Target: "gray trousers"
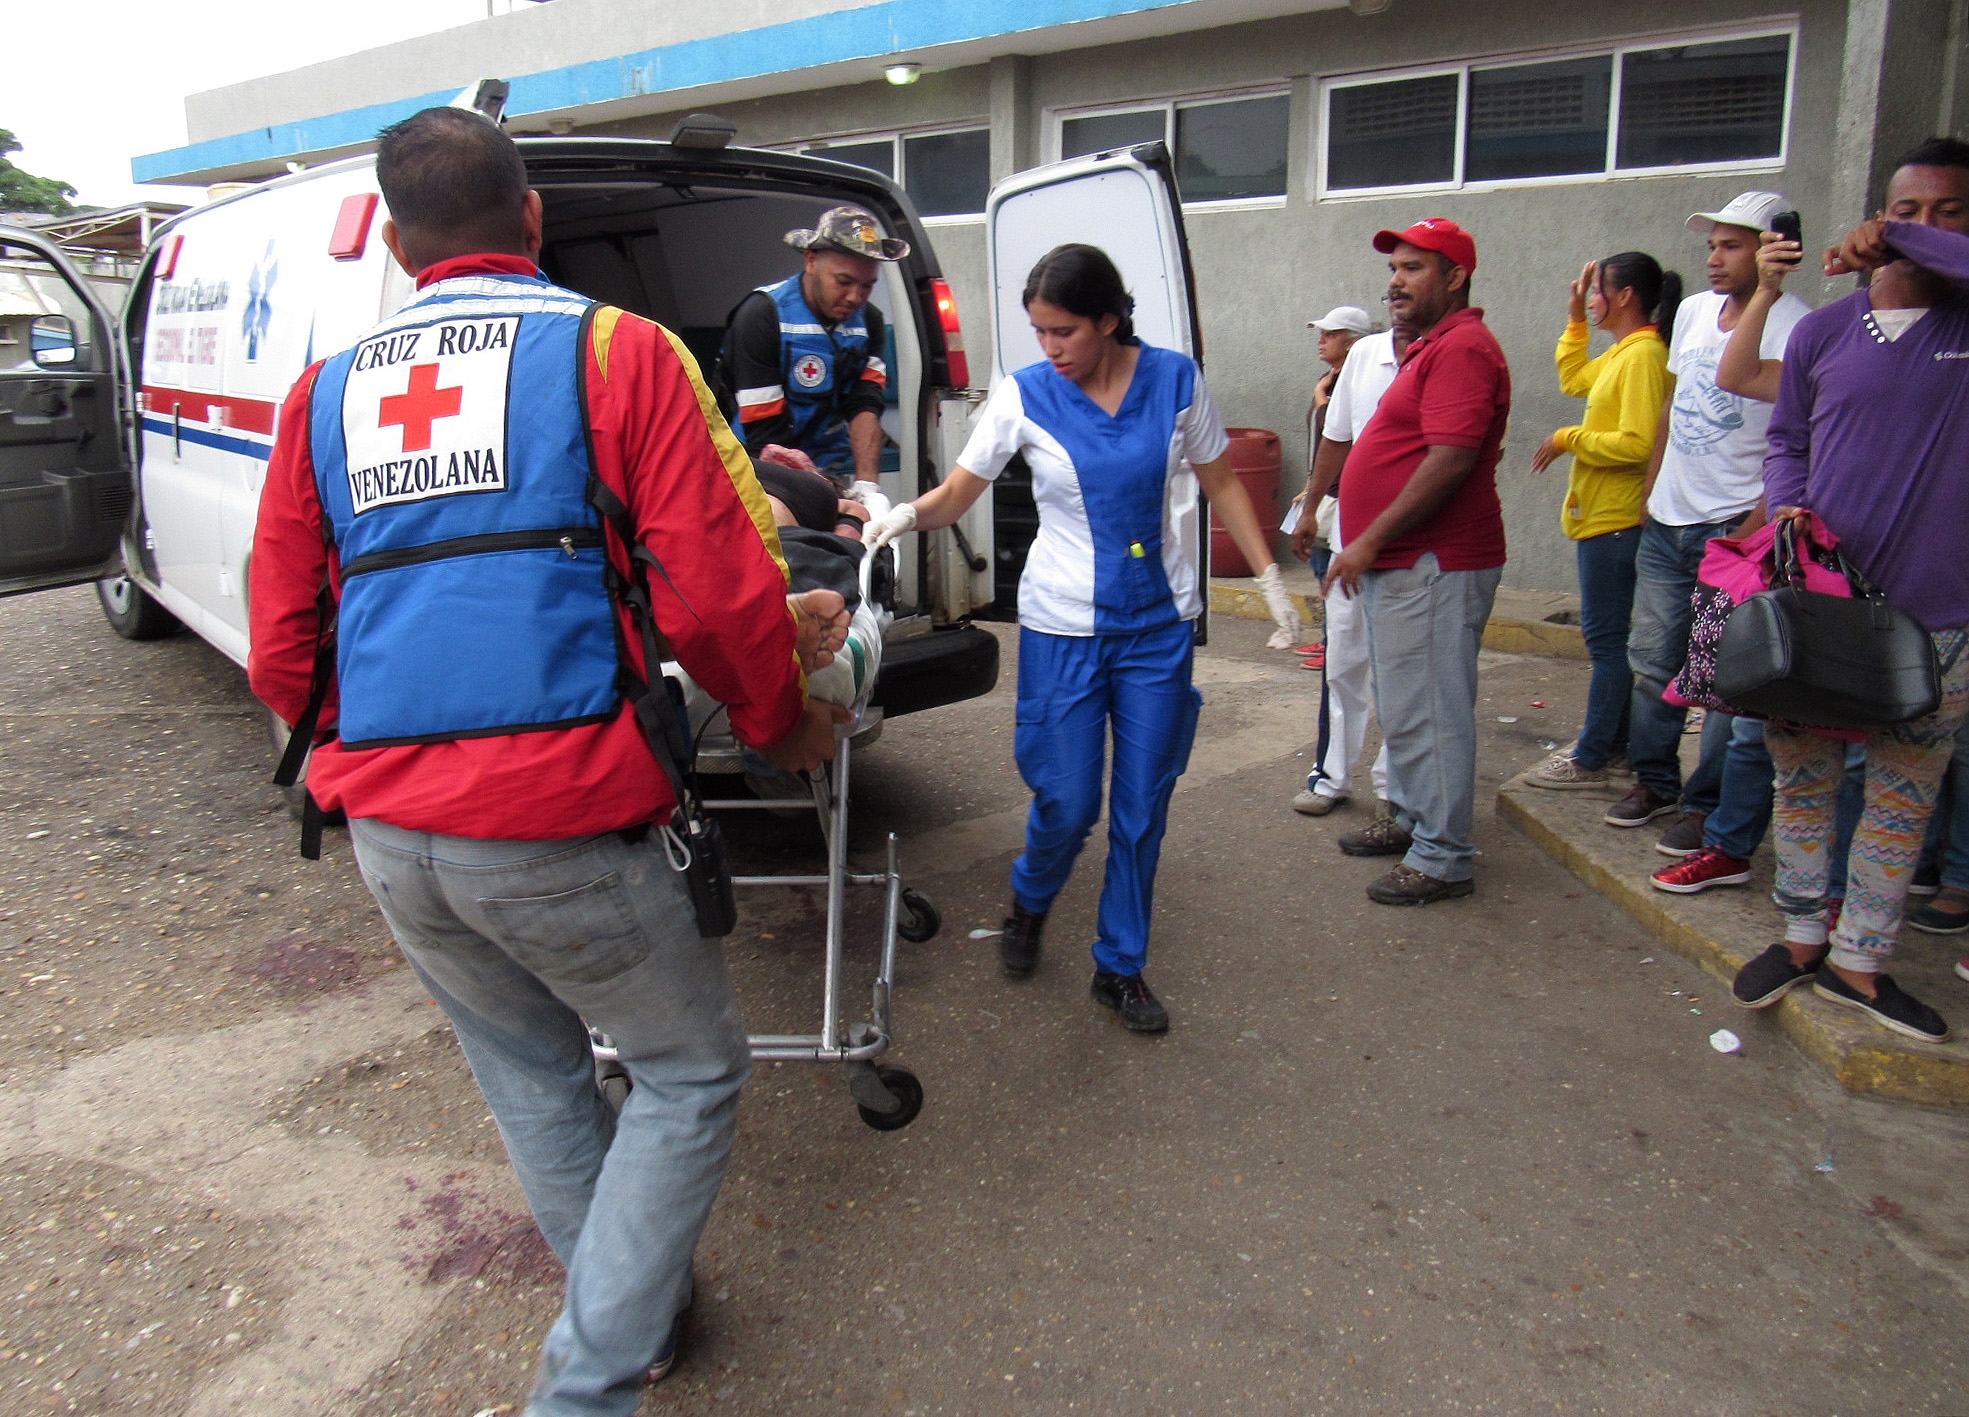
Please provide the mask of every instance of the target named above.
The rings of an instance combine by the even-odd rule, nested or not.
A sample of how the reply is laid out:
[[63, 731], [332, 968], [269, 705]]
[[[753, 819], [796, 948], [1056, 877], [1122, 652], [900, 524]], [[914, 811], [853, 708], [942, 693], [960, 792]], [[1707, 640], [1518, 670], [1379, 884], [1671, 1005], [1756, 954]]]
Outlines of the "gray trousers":
[[1414, 869], [1441, 881], [1469, 880], [1475, 851], [1471, 842], [1475, 785], [1477, 665], [1481, 639], [1501, 576], [1501, 569], [1442, 572], [1433, 553], [1425, 553], [1411, 568], [1368, 571], [1361, 580], [1377, 707], [1388, 755], [1387, 796], [1397, 820], [1414, 838], [1404, 862]]

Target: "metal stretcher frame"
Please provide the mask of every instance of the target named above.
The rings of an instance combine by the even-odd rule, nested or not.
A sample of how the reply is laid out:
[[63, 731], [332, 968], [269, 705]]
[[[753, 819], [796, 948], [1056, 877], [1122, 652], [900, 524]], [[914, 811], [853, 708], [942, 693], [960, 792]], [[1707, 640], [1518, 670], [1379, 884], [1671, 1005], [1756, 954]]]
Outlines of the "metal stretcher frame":
[[[849, 1090], [865, 1123], [879, 1130], [895, 1130], [907, 1125], [920, 1112], [924, 1090], [907, 1068], [875, 1063], [893, 1044], [892, 999], [898, 938], [922, 942], [934, 937], [941, 924], [929, 899], [903, 886], [897, 833], [887, 833], [885, 869], [871, 872], [852, 870], [847, 858], [850, 775], [853, 737], [865, 728], [876, 676], [870, 676], [851, 708], [853, 720], [837, 726], [833, 761], [810, 776], [813, 804], [826, 847], [826, 873], [733, 876], [736, 888], [827, 887], [821, 1023], [816, 1034], [761, 1034], [747, 1037], [754, 1060], [840, 1063], [845, 1069]], [[842, 1004], [845, 900], [850, 887], [876, 887], [884, 891], [881, 949], [872, 989], [869, 1019], [852, 1025], [844, 1024]], [[626, 1097], [628, 1079], [607, 1036], [591, 1029], [599, 1082], [613, 1106]], [[788, 801], [734, 798], [706, 800], [701, 805], [709, 811], [787, 811]], [[863, 556], [859, 583], [864, 601], [870, 596], [873, 555]]]

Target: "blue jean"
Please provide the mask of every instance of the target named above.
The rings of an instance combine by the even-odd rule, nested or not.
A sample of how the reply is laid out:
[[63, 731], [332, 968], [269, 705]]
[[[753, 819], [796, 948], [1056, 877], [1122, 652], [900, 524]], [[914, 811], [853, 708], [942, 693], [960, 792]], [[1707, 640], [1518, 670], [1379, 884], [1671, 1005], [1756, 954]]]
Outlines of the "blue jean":
[[1728, 745], [1728, 717], [1714, 713], [1706, 716], [1699, 766], [1686, 785], [1682, 781], [1679, 744], [1687, 712], [1664, 701], [1661, 694], [1686, 663], [1696, 573], [1710, 538], [1726, 534], [1742, 519], [1740, 515], [1723, 522], [1673, 527], [1649, 519], [1642, 528], [1635, 564], [1636, 578], [1627, 655], [1634, 678], [1629, 725], [1629, 761], [1639, 782], [1661, 797], [1681, 799], [1684, 810], [1705, 813], [1715, 808], [1720, 791], [1723, 757]]
[[1936, 870], [1942, 887], [1969, 891], [1969, 724], [1956, 735], [1951, 761], [1924, 843], [1920, 864], [1922, 870]]
[[1592, 668], [1584, 722], [1571, 756], [1581, 767], [1594, 771], [1604, 769], [1611, 759], [1628, 755], [1629, 723], [1634, 680], [1628, 661], [1628, 638], [1636, 584], [1636, 555], [1642, 528], [1632, 527], [1575, 541], [1578, 577], [1581, 591], [1581, 625]]
[[[691, 1259], [726, 1168], [750, 1053], [719, 943], [698, 936], [686, 892], [655, 838], [633, 844], [616, 835], [532, 842], [474, 840], [407, 831], [375, 820], [354, 820], [350, 826], [361, 871], [411, 966], [450, 1020], [497, 1124], [542, 1234], [568, 1268], [565, 1305], [548, 1335], [526, 1417], [627, 1417], [641, 1402], [644, 1376], [690, 1296]], [[586, 1024], [610, 1033], [634, 1087], [618, 1120], [598, 1095]]]
[[1033, 795], [1023, 852], [1014, 864], [1011, 885], [1016, 903], [1026, 910], [1045, 911], [1064, 887], [1090, 830], [1100, 815], [1107, 742], [1113, 732], [1113, 774], [1108, 786], [1108, 854], [1092, 953], [1098, 969], [1122, 975], [1140, 974], [1146, 961], [1154, 885], [1170, 799], [1190, 756], [1202, 699], [1191, 683], [1195, 638], [1193, 623], [1184, 620], [1162, 629], [1126, 635], [1064, 636], [1021, 628], [1014, 759]]
[[1441, 571], [1434, 553], [1424, 553], [1411, 568], [1368, 571], [1361, 580], [1378, 713], [1388, 754], [1387, 796], [1397, 821], [1413, 838], [1404, 864], [1439, 881], [1460, 882], [1472, 877], [1478, 651], [1502, 570]]
[[[1720, 800], [1704, 826], [1704, 844], [1738, 860], [1748, 860], [1760, 845], [1769, 827], [1775, 801], [1775, 770], [1765, 740], [1765, 724], [1759, 719], [1735, 717], [1722, 773]], [[1829, 895], [1843, 900], [1845, 896], [1847, 851], [1864, 806], [1865, 753], [1863, 745], [1855, 744], [1848, 748], [1844, 777], [1836, 801]]]

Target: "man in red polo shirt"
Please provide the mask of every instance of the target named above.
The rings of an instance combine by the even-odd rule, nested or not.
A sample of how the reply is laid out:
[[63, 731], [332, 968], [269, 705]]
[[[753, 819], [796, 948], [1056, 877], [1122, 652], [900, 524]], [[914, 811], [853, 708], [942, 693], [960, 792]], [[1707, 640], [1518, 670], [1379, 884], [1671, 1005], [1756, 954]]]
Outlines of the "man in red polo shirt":
[[1507, 554], [1494, 473], [1509, 413], [1510, 379], [1503, 351], [1469, 300], [1476, 256], [1473, 238], [1448, 218], [1428, 218], [1402, 231], [1380, 231], [1373, 244], [1390, 259], [1389, 307], [1397, 329], [1411, 340], [1400, 370], [1347, 459], [1339, 509], [1345, 548], [1331, 563], [1324, 584], [1363, 598], [1379, 715], [1388, 751], [1388, 801], [1394, 813], [1338, 839], [1347, 855], [1405, 857], [1367, 890], [1370, 900], [1389, 905], [1420, 905], [1471, 894], [1478, 649]]

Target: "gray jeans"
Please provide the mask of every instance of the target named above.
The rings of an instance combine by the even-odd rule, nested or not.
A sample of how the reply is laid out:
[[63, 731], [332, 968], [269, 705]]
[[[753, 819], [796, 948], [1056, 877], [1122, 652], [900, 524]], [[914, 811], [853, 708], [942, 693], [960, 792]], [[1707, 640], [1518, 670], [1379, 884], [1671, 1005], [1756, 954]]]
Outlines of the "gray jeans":
[[[613, 834], [556, 841], [489, 841], [424, 834], [360, 818], [349, 823], [361, 872], [412, 967], [451, 1021], [499, 1129], [541, 1231], [568, 1269], [565, 1307], [544, 1342], [539, 1378], [525, 1417], [627, 1417], [641, 1403], [644, 1374], [689, 1299], [692, 1255], [725, 1171], [735, 1127], [737, 1096], [750, 1068], [749, 1051], [719, 942], [698, 936], [686, 891], [654, 839], [632, 844]], [[610, 1033], [634, 1087], [618, 1120], [596, 1089], [587, 1024]]]
[[1440, 881], [1469, 880], [1475, 851], [1471, 842], [1475, 787], [1477, 660], [1482, 636], [1501, 576], [1501, 568], [1442, 572], [1433, 553], [1424, 553], [1411, 568], [1369, 571], [1361, 580], [1378, 712], [1388, 752], [1388, 796], [1398, 822], [1414, 837], [1405, 864]]

